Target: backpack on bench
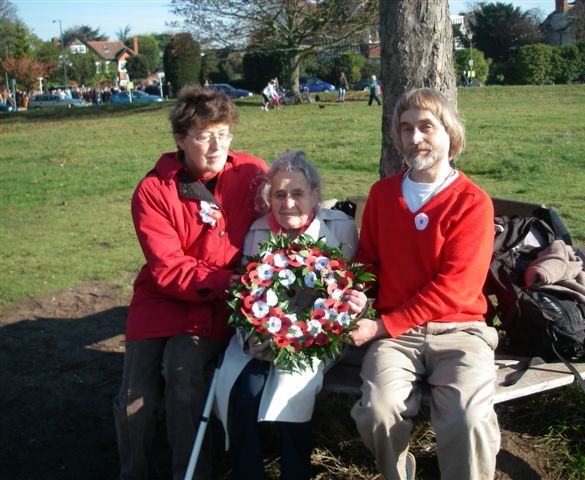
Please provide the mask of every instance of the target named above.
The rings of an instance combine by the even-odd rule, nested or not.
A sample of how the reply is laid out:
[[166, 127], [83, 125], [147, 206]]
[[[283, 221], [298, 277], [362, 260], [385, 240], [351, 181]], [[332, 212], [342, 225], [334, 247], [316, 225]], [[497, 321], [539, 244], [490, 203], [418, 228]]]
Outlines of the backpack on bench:
[[[524, 275], [525, 270], [541, 251], [547, 247], [556, 239], [560, 238], [570, 245], [570, 237], [566, 229], [560, 228], [543, 215], [544, 219], [535, 217], [495, 217], [496, 234], [494, 244], [494, 252], [483, 292], [489, 300], [488, 322], [497, 315], [505, 334], [499, 347], [508, 353], [525, 356], [537, 356], [549, 359], [557, 357], [570, 368], [575, 375], [576, 371], [567, 359], [585, 358], [585, 305], [564, 293], [525, 288]], [[585, 384], [577, 372], [578, 379], [585, 392]], [[541, 209], [547, 213], [551, 209]]]

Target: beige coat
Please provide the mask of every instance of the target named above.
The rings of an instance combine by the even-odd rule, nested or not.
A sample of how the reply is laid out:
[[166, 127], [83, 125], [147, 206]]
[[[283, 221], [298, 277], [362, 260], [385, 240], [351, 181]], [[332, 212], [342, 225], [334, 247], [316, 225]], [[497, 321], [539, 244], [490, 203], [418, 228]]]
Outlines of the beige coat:
[[[323, 362], [315, 360], [312, 371], [308, 369], [302, 372], [287, 373], [277, 368], [271, 367], [262, 396], [257, 421], [307, 422], [311, 419], [316, 395], [321, 391], [323, 376]], [[323, 237], [328, 245], [334, 247], [342, 246], [342, 251], [345, 258], [352, 259], [358, 247], [358, 237], [355, 221], [340, 211], [321, 209], [305, 233], [316, 240]], [[232, 387], [243, 369], [252, 358], [243, 350], [241, 336], [237, 334], [232, 337], [224, 356], [224, 360], [220, 369], [216, 391], [214, 409], [226, 432], [226, 448], [229, 448], [228, 423], [229, 400]], [[244, 247], [244, 256], [250, 256], [257, 253], [258, 243], [268, 239], [270, 230], [266, 215], [253, 223], [246, 237]]]

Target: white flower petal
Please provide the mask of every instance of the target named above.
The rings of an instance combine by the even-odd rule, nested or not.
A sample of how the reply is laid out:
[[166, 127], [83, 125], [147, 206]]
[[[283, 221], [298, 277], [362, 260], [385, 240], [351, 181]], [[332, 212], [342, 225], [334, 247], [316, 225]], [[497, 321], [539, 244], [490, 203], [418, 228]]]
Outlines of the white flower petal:
[[279, 253], [273, 256], [274, 265], [279, 268], [287, 267], [289, 264], [288, 256], [287, 256], [283, 253]]
[[315, 260], [315, 269], [319, 271], [323, 270], [327, 265], [329, 263], [329, 259], [327, 257], [321, 256]]
[[304, 277], [304, 284], [309, 288], [314, 288], [316, 279], [317, 279], [317, 276], [314, 271], [309, 271]]
[[277, 317], [273, 317], [275, 316], [269, 318], [267, 328], [270, 333], [274, 334], [280, 331], [282, 324], [281, 320]]
[[261, 264], [261, 265], [257, 267], [258, 276], [260, 280], [264, 281], [272, 279], [273, 275], [273, 268], [269, 265], [265, 264]]
[[266, 302], [269, 306], [273, 307], [277, 305], [278, 305], [278, 297], [275, 292], [272, 289], [268, 289], [266, 293]]
[[253, 315], [257, 318], [262, 318], [266, 316], [268, 314], [269, 310], [269, 306], [263, 301], [259, 300], [259, 301], [253, 303], [252, 306], [252, 311]]
[[288, 269], [283, 269], [285, 270], [281, 270], [278, 274], [280, 281], [283, 286], [289, 286], [293, 284], [295, 282], [296, 278], [295, 274], [290, 270]]
[[350, 324], [351, 320], [351, 318], [348, 314], [347, 312], [342, 312], [337, 315], [336, 320], [342, 327], [346, 327]]
[[319, 334], [322, 330], [322, 323], [316, 320], [309, 320], [307, 323], [307, 328], [309, 332], [313, 335], [315, 335]]
[[335, 289], [331, 294], [331, 298], [338, 300], [343, 296], [343, 291], [339, 289]]
[[298, 326], [296, 325], [292, 325], [286, 335], [288, 337], [297, 338], [302, 337], [303, 333], [302, 329]]

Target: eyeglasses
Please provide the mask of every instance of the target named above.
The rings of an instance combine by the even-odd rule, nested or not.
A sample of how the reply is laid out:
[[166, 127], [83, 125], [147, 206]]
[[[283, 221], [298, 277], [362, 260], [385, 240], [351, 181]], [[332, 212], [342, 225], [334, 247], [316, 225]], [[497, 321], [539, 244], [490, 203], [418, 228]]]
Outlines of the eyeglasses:
[[218, 143], [227, 143], [233, 139], [233, 134], [228, 131], [221, 131], [215, 134], [208, 132], [200, 133], [196, 135], [193, 135], [187, 132], [184, 134], [194, 139], [196, 143], [204, 145], [211, 143], [212, 137]]

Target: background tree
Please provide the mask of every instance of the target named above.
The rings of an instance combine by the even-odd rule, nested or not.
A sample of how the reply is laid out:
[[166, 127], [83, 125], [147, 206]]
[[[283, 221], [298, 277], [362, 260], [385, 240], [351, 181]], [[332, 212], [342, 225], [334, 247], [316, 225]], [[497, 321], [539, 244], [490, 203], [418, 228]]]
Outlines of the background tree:
[[148, 60], [143, 54], [140, 54], [129, 57], [126, 62], [126, 69], [131, 80], [145, 79], [149, 75], [150, 71], [148, 67]]
[[373, 0], [267, 0], [251, 2], [247, 0], [200, 0], [196, 2], [188, 0], [173, 0], [173, 13], [183, 17], [185, 26], [193, 30], [197, 38], [204, 46], [209, 47], [224, 45], [231, 48], [237, 47], [242, 48], [247, 42], [259, 51], [278, 52], [286, 57], [288, 63], [286, 83], [297, 93], [300, 62], [305, 55], [336, 49], [351, 38], [364, 33], [371, 27], [376, 17], [378, 4]]
[[391, 136], [391, 117], [394, 106], [399, 96], [412, 88], [429, 87], [438, 89], [455, 102], [457, 101], [456, 81], [453, 66], [452, 53], [453, 49], [452, 38], [452, 31], [447, 0], [380, 0], [380, 32], [382, 55], [382, 72], [383, 106], [382, 129], [383, 138], [380, 165], [380, 176], [385, 177], [398, 171], [403, 165], [402, 155], [394, 148]]
[[471, 55], [469, 49], [461, 49], [455, 51], [454, 58], [455, 56], [455, 70], [456, 78], [461, 78], [461, 73], [470, 69], [469, 64], [470, 54], [473, 61], [473, 70], [475, 73], [475, 77], [470, 80], [484, 84], [488, 77], [490, 62], [491, 64], [491, 59], [486, 59], [483, 53], [477, 49], [471, 49]]
[[[162, 65], [161, 53], [163, 50], [154, 35], [135, 35], [138, 43], [138, 53], [144, 56], [146, 63], [146, 67], [149, 73], [163, 66]], [[125, 43], [130, 49], [134, 49], [134, 37], [128, 37]]]
[[[82, 85], [92, 85], [97, 71], [100, 71], [104, 69], [103, 63], [101, 62], [99, 57], [93, 52], [88, 52], [84, 54], [80, 53], [70, 54], [68, 57], [68, 79], [72, 82]], [[57, 72], [61, 73], [61, 69]], [[101, 65], [98, 68], [97, 65]]]
[[93, 28], [87, 25], [80, 25], [78, 26], [74, 26], [67, 29], [63, 33], [63, 40], [65, 45], [77, 38], [84, 41], [103, 41], [107, 40], [107, 36], [99, 31], [99, 28]]
[[349, 52], [341, 55], [338, 66], [339, 74], [341, 71], [345, 72], [347, 79], [350, 84], [354, 83], [360, 80], [362, 74], [362, 70], [366, 61], [365, 57], [362, 55], [357, 53]]
[[3, 70], [5, 71], [21, 85], [30, 90], [35, 89], [38, 83], [38, 77], [48, 77], [56, 65], [48, 65], [40, 61], [30, 57], [17, 58], [10, 56], [0, 62]]
[[201, 52], [200, 47], [192, 38], [188, 33], [182, 33], [172, 37], [165, 49], [163, 58], [166, 80], [171, 83], [173, 91], [176, 95], [182, 87], [188, 84], [198, 84], [200, 79], [201, 57]]
[[537, 43], [542, 40], [542, 34], [540, 30], [540, 21], [535, 11], [521, 12], [520, 8], [508, 3], [491, 3], [483, 2], [476, 6], [470, 18], [470, 28], [473, 35], [473, 41], [476, 47], [484, 53], [486, 57], [490, 58], [496, 62], [505, 62], [513, 58], [520, 46]]
[[131, 30], [131, 26], [127, 24], [125, 26], [121, 27], [120, 26], [118, 30], [116, 33], [117, 38], [125, 44], [129, 36]]

